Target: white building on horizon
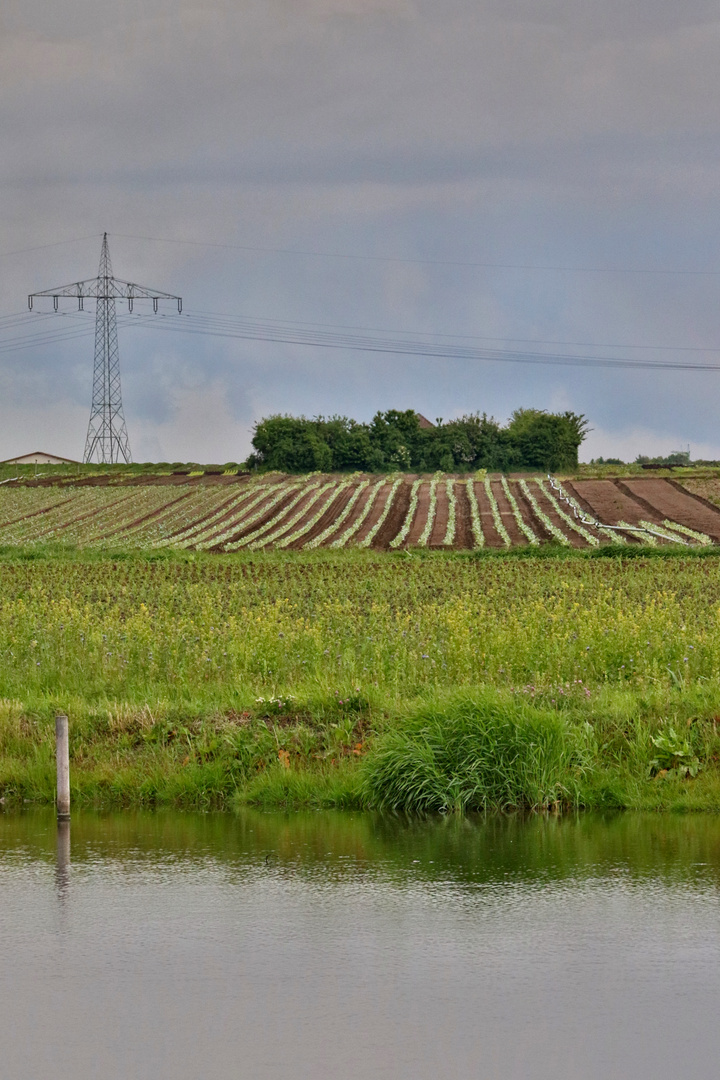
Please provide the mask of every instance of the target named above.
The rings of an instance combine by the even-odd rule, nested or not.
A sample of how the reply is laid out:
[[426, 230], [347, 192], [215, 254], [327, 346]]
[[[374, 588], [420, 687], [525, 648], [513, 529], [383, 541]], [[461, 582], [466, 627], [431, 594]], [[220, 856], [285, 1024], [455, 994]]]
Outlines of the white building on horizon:
[[31, 464], [50, 464], [54, 465], [65, 464], [71, 464], [75, 465], [81, 463], [75, 460], [41, 451], [36, 451], [27, 454], [0, 461], [0, 466], [14, 464], [20, 465]]

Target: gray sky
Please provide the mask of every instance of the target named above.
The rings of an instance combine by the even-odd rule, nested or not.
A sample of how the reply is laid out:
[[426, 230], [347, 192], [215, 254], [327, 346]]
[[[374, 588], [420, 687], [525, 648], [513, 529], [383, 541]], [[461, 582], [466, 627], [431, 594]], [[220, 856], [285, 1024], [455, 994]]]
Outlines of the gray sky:
[[[108, 230], [116, 275], [183, 295], [186, 311], [436, 334], [617, 345], [612, 355], [720, 361], [719, 152], [720, 12], [709, 0], [573, 0], [155, 0], [5, 0], [0, 15], [0, 290], [0, 316], [24, 311], [27, 293], [95, 274], [102, 231]], [[690, 444], [693, 455], [720, 457], [716, 418], [720, 373], [568, 368], [391, 356], [120, 327], [125, 412], [135, 459], [227, 461], [247, 455], [253, 421], [270, 412], [344, 413], [368, 420], [377, 409], [414, 407], [432, 419], [483, 410], [503, 420], [519, 405], [585, 412], [594, 427], [581, 456], [666, 452]], [[38, 448], [81, 457], [91, 394], [93, 338], [10, 351], [2, 343], [22, 329], [0, 333], [0, 458]], [[210, 243], [376, 257], [351, 259], [205, 246]], [[2, 254], [83, 236], [87, 239], [20, 255]], [[520, 267], [610, 268], [602, 273]], [[630, 270], [718, 271], [714, 274], [625, 272]], [[628, 349], [646, 345], [671, 347], [662, 353]], [[685, 353], [675, 347], [718, 349], [718, 353]], [[498, 340], [498, 347], [542, 348]]]

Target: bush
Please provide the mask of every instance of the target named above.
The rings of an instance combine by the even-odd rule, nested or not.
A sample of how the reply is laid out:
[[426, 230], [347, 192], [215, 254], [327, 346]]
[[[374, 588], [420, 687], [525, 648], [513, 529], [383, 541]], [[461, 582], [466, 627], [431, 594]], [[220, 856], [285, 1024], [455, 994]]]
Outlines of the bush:
[[590, 762], [591, 748], [588, 730], [568, 722], [562, 715], [487, 692], [480, 696], [458, 696], [444, 706], [428, 706], [380, 738], [366, 764], [363, 793], [370, 808], [413, 812], [432, 811], [537, 808], [579, 802], [579, 784]]
[[519, 453], [524, 467], [552, 471], [577, 467], [579, 447], [585, 436], [587, 425], [584, 417], [570, 412], [562, 414], [550, 414], [536, 409], [519, 409], [513, 413], [508, 431]]
[[360, 470], [370, 472], [403, 470], [420, 471], [470, 472], [480, 469], [507, 471], [524, 468], [554, 471], [577, 466], [579, 449], [587, 427], [584, 417], [573, 413], [553, 414], [527, 408], [515, 411], [506, 429], [488, 415], [472, 414], [444, 423], [440, 419], [435, 426], [421, 427], [419, 415], [411, 410], [378, 412], [369, 425], [340, 416], [307, 418], [277, 415], [264, 418], [256, 424], [253, 439], [254, 452], [245, 464], [249, 468], [257, 466], [289, 472]]

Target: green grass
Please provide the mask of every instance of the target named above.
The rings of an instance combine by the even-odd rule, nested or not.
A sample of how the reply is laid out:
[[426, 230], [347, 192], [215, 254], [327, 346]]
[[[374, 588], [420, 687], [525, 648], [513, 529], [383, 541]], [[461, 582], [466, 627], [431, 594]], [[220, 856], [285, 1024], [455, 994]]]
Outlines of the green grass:
[[563, 714], [506, 698], [492, 691], [427, 705], [409, 719], [386, 732], [378, 741], [365, 770], [364, 796], [368, 805], [374, 809], [411, 812], [504, 809], [522, 807], [536, 809], [556, 805], [578, 805], [583, 777], [593, 764], [591, 729], [572, 723]]
[[[146, 709], [71, 710], [72, 797], [74, 805], [102, 807], [145, 807], [224, 808], [234, 805], [318, 809], [333, 807], [402, 812], [464, 812], [491, 809], [632, 809], [720, 810], [720, 741], [710, 696], [675, 691], [638, 700], [631, 692], [608, 689], [592, 704], [577, 701], [558, 710], [505, 691], [487, 689], [449, 693], [398, 714], [380, 714], [364, 708], [347, 715], [331, 703], [316, 703], [316, 711], [246, 715], [199, 714], [154, 715]], [[6, 805], [52, 802], [54, 789], [53, 718], [31, 719], [19, 705], [0, 709], [0, 789]], [[670, 730], [689, 745], [701, 768], [695, 779], [650, 773], [657, 750], [653, 738]]]
[[[54, 785], [52, 726], [56, 710], [71, 716], [73, 799], [94, 806], [167, 805], [207, 807], [246, 802], [264, 806], [369, 806], [418, 810], [561, 805], [720, 809], [720, 747], [715, 726], [720, 718], [720, 576], [715, 554], [629, 549], [582, 552], [381, 554], [370, 552], [259, 553], [236, 556], [81, 552], [56, 548], [0, 551], [0, 796], [10, 803], [51, 801]], [[648, 775], [658, 734], [672, 729], [689, 744], [701, 767], [696, 779]]]

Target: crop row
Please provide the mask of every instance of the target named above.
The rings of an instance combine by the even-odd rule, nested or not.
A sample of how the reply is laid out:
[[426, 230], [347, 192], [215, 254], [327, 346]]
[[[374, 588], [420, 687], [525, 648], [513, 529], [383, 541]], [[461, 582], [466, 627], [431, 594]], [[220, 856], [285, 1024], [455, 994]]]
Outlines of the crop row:
[[[655, 521], [641, 515], [630, 521], [602, 522], [585, 510], [567, 488], [553, 478], [457, 480], [439, 473], [431, 477], [390, 476], [376, 479], [354, 475], [336, 477], [315, 475], [305, 477], [259, 476], [235, 486], [135, 486], [123, 488], [0, 489], [0, 544], [16, 546], [58, 541], [85, 547], [184, 548], [225, 551], [295, 548], [388, 547], [392, 550], [409, 546], [476, 547], [553, 542], [566, 546], [593, 546], [609, 542], [675, 543], [693, 546], [709, 544], [712, 538], [688, 524], [659, 515]], [[689, 518], [693, 525], [705, 520]]]

